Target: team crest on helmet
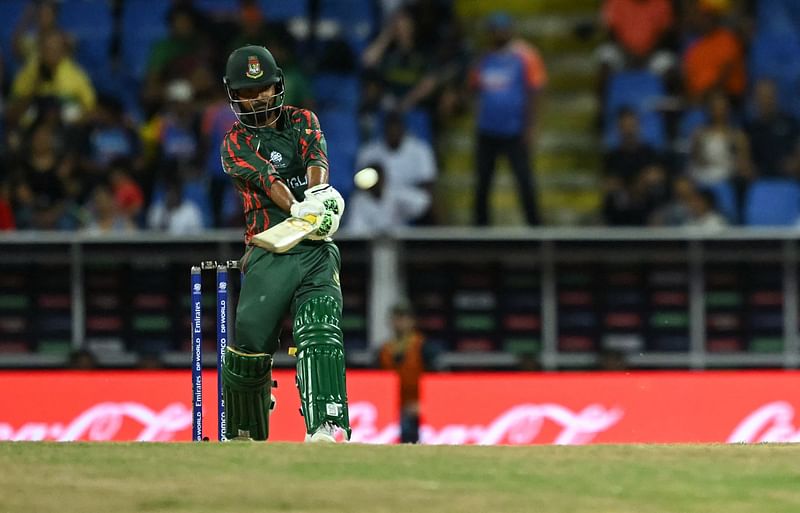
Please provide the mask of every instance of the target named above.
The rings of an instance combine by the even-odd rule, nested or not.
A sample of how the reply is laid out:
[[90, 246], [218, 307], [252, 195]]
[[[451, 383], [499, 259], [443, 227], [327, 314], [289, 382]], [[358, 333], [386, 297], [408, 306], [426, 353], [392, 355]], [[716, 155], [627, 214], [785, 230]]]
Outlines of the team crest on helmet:
[[263, 74], [263, 70], [261, 69], [260, 62], [256, 56], [249, 56], [248, 61], [248, 70], [245, 75], [249, 78], [254, 79], [260, 78]]

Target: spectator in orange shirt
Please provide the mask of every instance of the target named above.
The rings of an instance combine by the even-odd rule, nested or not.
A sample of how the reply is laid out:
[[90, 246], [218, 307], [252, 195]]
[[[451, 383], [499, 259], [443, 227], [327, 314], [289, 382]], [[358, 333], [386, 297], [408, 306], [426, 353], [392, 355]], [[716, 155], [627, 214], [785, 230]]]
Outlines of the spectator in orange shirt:
[[424, 371], [432, 369], [435, 355], [430, 346], [426, 344], [424, 335], [416, 329], [414, 314], [408, 302], [402, 301], [392, 309], [391, 320], [394, 337], [382, 346], [379, 355], [380, 368], [396, 371], [399, 376], [401, 416], [401, 443], [416, 443], [419, 439], [419, 381]]
[[611, 39], [610, 43], [601, 46], [598, 50], [598, 56], [607, 71], [617, 71], [624, 68], [646, 66], [654, 73], [662, 75], [675, 65], [675, 58], [672, 53], [663, 49], [665, 41], [669, 38], [675, 23], [672, 5], [669, 0], [605, 0], [601, 14], [601, 22]]
[[706, 94], [712, 90], [719, 89], [725, 92], [734, 100], [740, 99], [745, 91], [746, 81], [745, 55], [742, 43], [738, 35], [732, 30], [722, 25], [722, 17], [726, 9], [726, 3], [716, 0], [699, 0], [694, 11], [690, 12], [689, 21], [701, 36], [687, 48], [683, 57], [684, 88], [688, 97], [695, 101], [703, 101]]

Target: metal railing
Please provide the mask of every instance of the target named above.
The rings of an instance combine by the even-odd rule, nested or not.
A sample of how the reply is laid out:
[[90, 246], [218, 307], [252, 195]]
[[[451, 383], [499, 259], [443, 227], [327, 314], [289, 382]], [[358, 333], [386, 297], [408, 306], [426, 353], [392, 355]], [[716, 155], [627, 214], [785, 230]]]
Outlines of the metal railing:
[[[642, 352], [627, 355], [631, 366], [704, 368], [723, 366], [765, 366], [795, 368], [800, 364], [800, 336], [798, 332], [798, 229], [731, 228], [714, 232], [682, 229], [597, 228], [499, 228], [439, 227], [406, 229], [371, 239], [340, 234], [344, 262], [348, 259], [348, 246], [359, 242], [366, 248], [369, 277], [366, 311], [368, 338], [372, 347], [388, 337], [388, 313], [393, 303], [406, 291], [405, 267], [414, 262], [462, 262], [480, 266], [484, 261], [535, 265], [540, 274], [541, 364], [545, 370], [593, 366], [597, 360], [595, 353], [567, 353], [559, 350], [558, 265], [587, 265], [603, 262], [622, 264], [629, 262], [676, 263], [687, 266], [688, 280], [689, 349], [682, 352]], [[216, 230], [188, 237], [151, 232], [99, 235], [57, 232], [13, 232], [0, 235], [0, 268], [19, 263], [68, 263], [70, 271], [71, 339], [75, 349], [85, 341], [85, 295], [84, 272], [86, 264], [98, 255], [134, 262], [156, 259], [191, 263], [209, 257], [220, 260], [238, 259], [243, 249], [240, 230]], [[718, 262], [767, 263], [781, 268], [783, 347], [782, 353], [710, 353], [706, 347], [706, 268]], [[441, 368], [477, 367], [512, 368], [517, 363], [516, 356], [501, 352], [485, 353], [450, 352], [440, 356]], [[0, 366], [53, 366], [63, 362], [53, 355], [29, 354], [0, 354]], [[371, 351], [352, 351], [351, 359], [365, 365], [371, 361]], [[189, 354], [165, 355], [167, 363], [188, 365]], [[132, 365], [131, 357], [123, 356], [115, 362], [119, 365]]]

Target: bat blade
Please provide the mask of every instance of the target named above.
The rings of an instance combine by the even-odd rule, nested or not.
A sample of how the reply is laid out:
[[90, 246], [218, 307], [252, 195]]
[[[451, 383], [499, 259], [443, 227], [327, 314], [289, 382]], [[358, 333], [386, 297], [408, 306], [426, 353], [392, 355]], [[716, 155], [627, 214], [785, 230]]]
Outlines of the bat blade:
[[280, 223], [256, 235], [251, 239], [251, 243], [268, 251], [276, 253], [283, 253], [290, 250], [315, 230], [314, 224], [317, 218], [310, 215], [303, 218], [290, 217]]

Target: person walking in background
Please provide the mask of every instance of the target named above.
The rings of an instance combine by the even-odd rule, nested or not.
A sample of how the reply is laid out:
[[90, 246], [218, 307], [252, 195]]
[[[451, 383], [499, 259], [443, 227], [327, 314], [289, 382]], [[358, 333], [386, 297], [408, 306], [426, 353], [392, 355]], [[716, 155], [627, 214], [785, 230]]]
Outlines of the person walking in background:
[[435, 355], [431, 345], [427, 344], [424, 336], [415, 326], [415, 318], [410, 305], [407, 301], [401, 301], [393, 307], [391, 314], [391, 322], [394, 335], [392, 339], [384, 343], [380, 349], [379, 358], [380, 368], [396, 371], [399, 376], [401, 416], [401, 443], [415, 443], [419, 441], [419, 382], [424, 371], [432, 369], [434, 365]]
[[540, 224], [531, 162], [537, 129], [537, 118], [540, 107], [541, 91], [547, 80], [546, 70], [538, 51], [524, 40], [513, 37], [512, 20], [507, 13], [494, 13], [488, 20], [487, 25], [492, 49], [481, 58], [471, 72], [470, 83], [478, 98], [477, 145], [476, 164], [478, 181], [475, 208], [475, 221], [478, 226], [488, 225], [488, 198], [498, 155], [506, 155], [518, 183], [520, 196], [528, 225]]

